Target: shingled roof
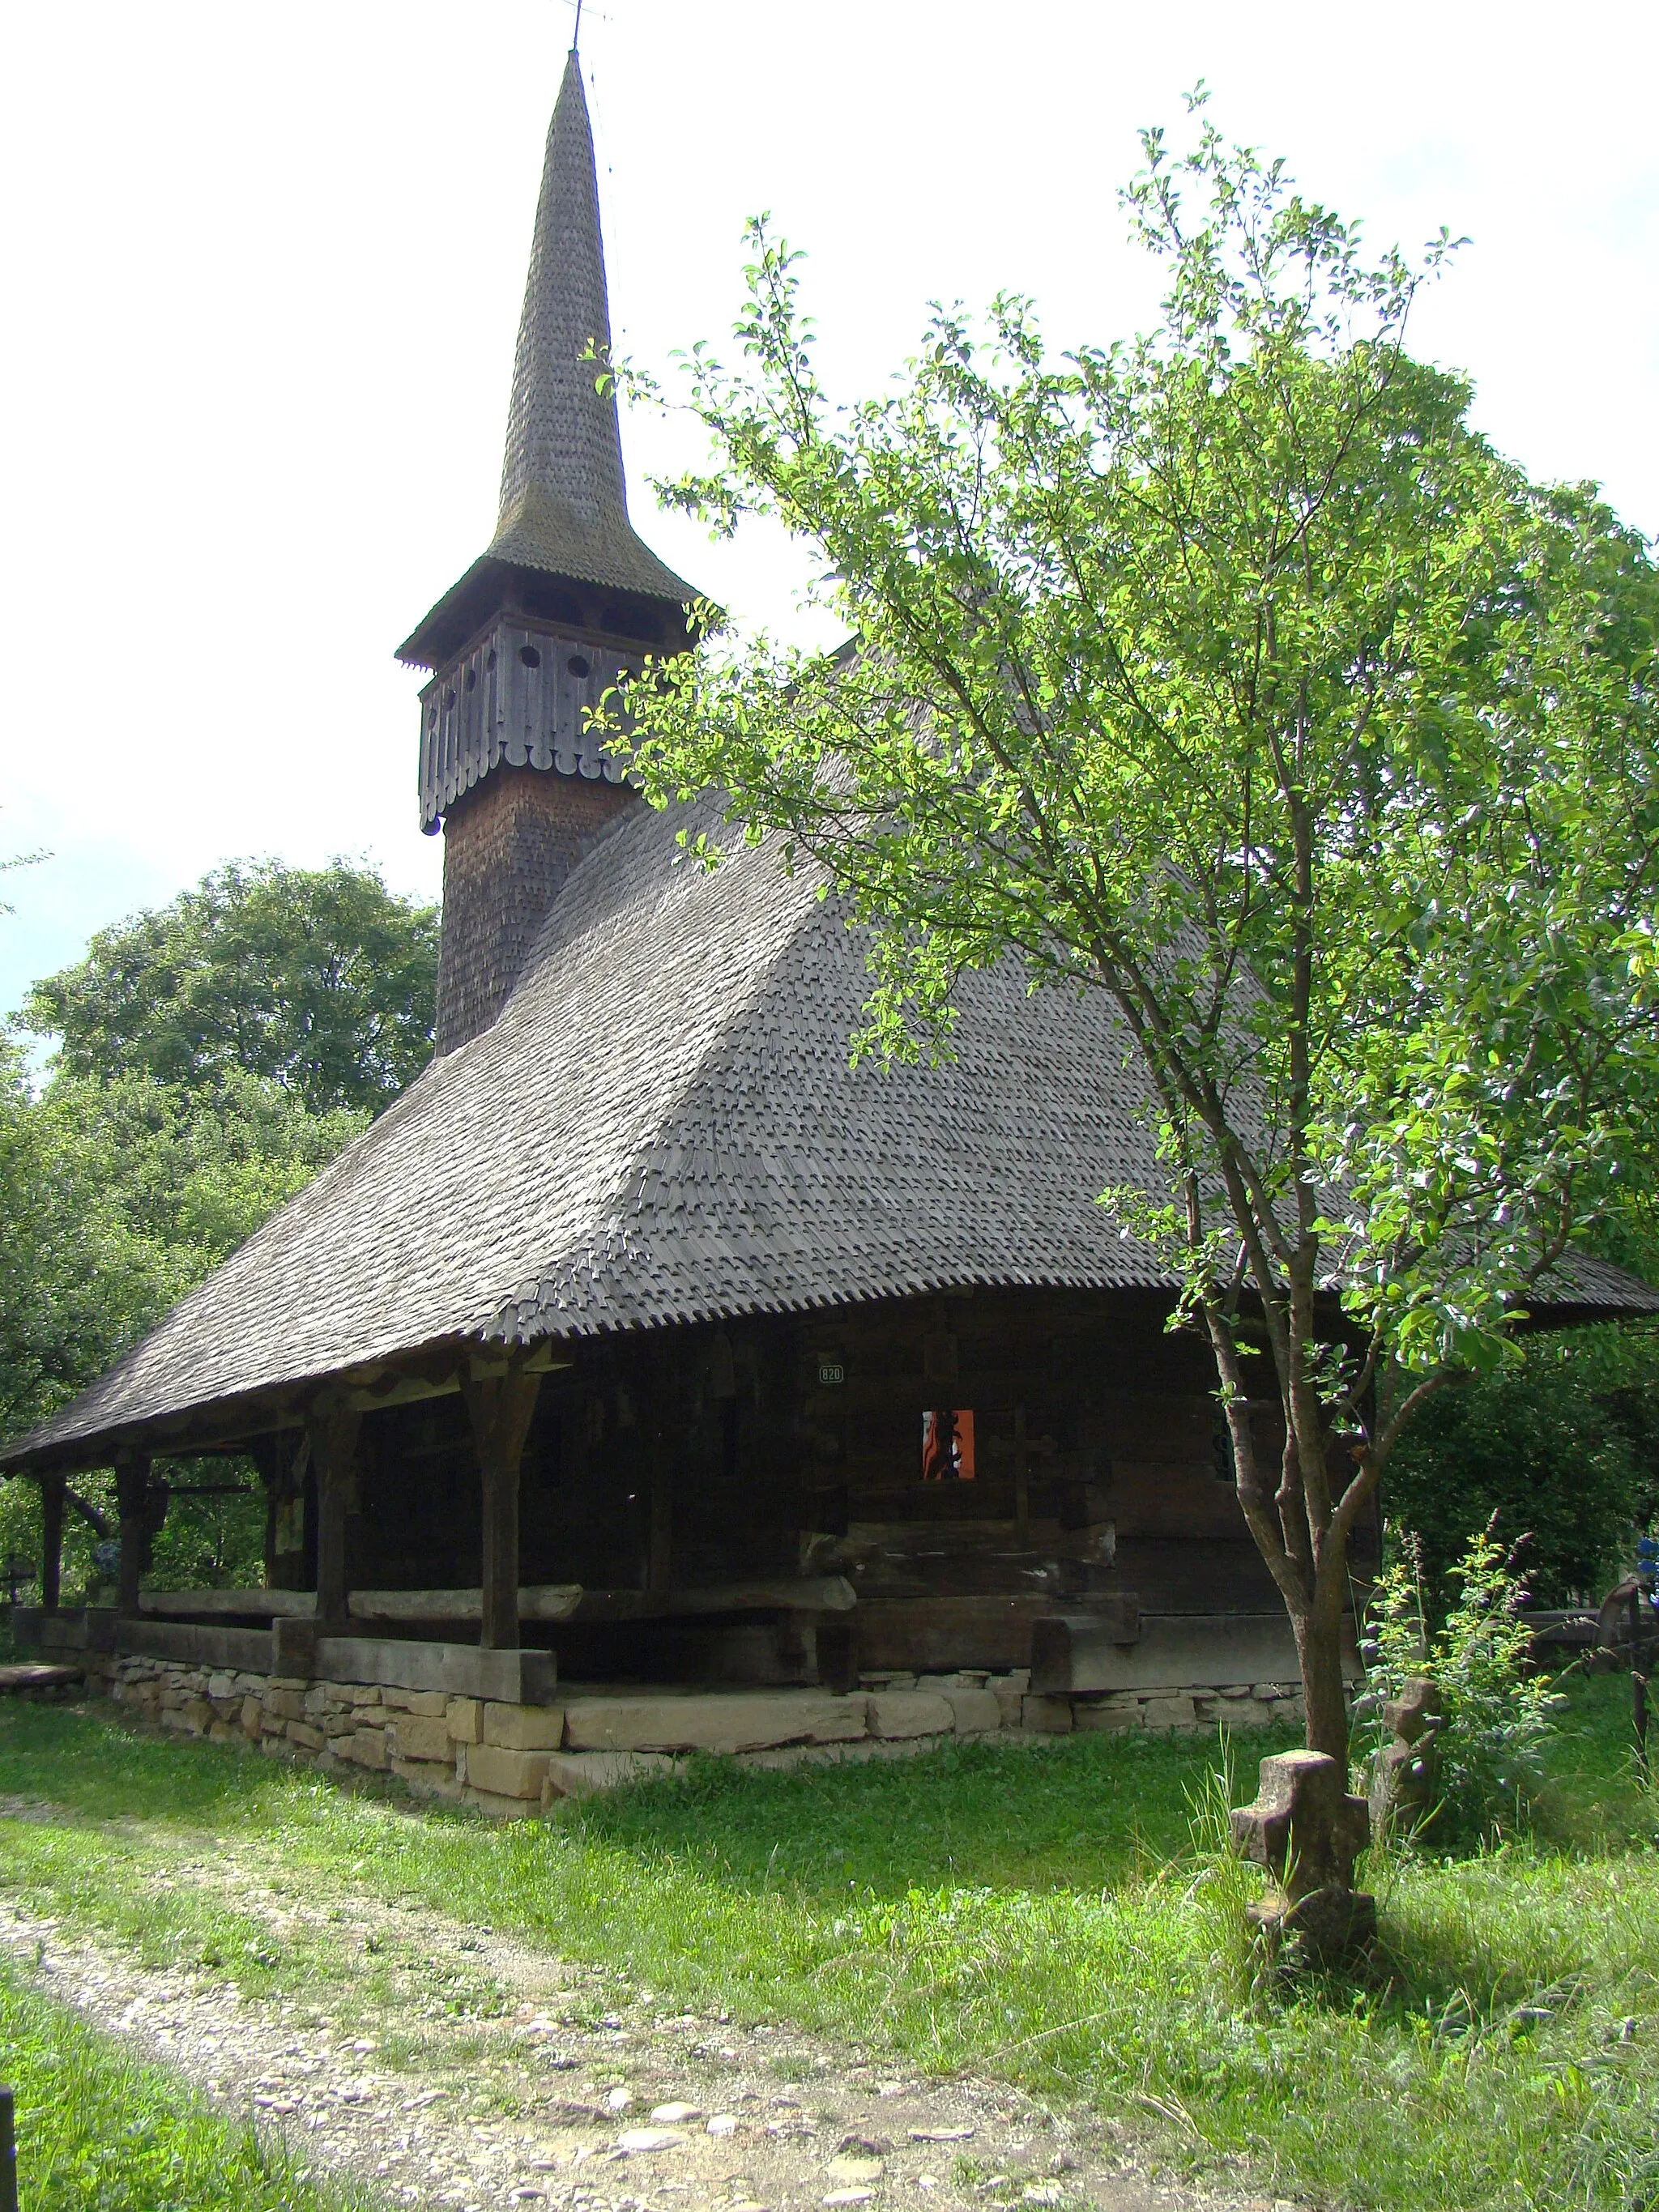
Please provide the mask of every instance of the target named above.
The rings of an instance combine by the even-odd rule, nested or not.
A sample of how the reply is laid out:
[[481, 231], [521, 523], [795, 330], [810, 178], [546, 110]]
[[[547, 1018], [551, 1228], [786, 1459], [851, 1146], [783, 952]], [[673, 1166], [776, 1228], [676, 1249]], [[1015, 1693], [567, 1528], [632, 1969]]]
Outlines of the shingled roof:
[[848, 1043], [869, 988], [862, 941], [810, 871], [787, 874], [775, 844], [737, 848], [713, 875], [683, 860], [676, 831], [714, 826], [708, 800], [668, 815], [632, 809], [570, 877], [501, 1015], [489, 1030], [431, 1066], [398, 1101], [99, 1382], [4, 1456], [12, 1461], [223, 1399], [333, 1372], [458, 1335], [592, 1333], [855, 1301], [979, 1283], [1169, 1287], [1161, 1267], [1093, 1201], [1106, 1182], [1152, 1179], [1154, 1162], [1120, 1033], [1102, 995], [1028, 994], [1013, 965], [968, 981], [954, 1066], [848, 1067]]
[[[1139, 1075], [1105, 994], [1030, 993], [1012, 962], [966, 981], [954, 1066], [849, 1068], [848, 1044], [869, 987], [862, 939], [809, 869], [789, 876], [775, 844], [737, 848], [714, 875], [682, 859], [676, 831], [714, 826], [708, 799], [667, 815], [633, 809], [573, 874], [550, 913], [525, 973], [495, 1025], [428, 1068], [402, 1098], [100, 1381], [1, 1457], [13, 1464], [78, 1454], [110, 1432], [464, 1335], [577, 1335], [994, 1284], [1170, 1291], [1170, 1278], [1095, 1200], [1107, 1184], [1157, 1185]], [[1561, 1300], [1581, 1310], [1628, 1310], [1659, 1301], [1618, 1269], [1577, 1258]]]
[[400, 659], [434, 666], [463, 641], [483, 588], [520, 568], [588, 583], [681, 606], [696, 594], [641, 540], [629, 521], [615, 393], [598, 392], [592, 350], [609, 357], [611, 329], [592, 137], [578, 56], [569, 54], [548, 135], [513, 378], [496, 532], [485, 553], [428, 613], [398, 652]]

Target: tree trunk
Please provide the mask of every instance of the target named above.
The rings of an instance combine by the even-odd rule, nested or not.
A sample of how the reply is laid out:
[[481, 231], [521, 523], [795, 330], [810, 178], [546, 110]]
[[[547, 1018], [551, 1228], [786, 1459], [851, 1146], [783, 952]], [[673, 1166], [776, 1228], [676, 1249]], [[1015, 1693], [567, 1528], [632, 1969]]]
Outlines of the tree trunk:
[[1310, 1750], [1326, 1753], [1338, 1760], [1346, 1774], [1349, 1751], [1349, 1719], [1341, 1651], [1341, 1610], [1318, 1599], [1307, 1614], [1291, 1619], [1302, 1679], [1306, 1715], [1306, 1744]]

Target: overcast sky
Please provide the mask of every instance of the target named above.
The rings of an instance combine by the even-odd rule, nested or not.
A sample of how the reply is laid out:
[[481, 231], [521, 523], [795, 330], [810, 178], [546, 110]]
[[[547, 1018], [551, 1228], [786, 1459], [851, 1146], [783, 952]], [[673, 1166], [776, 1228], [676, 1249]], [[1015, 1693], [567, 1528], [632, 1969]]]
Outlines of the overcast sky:
[[[227, 856], [371, 854], [397, 888], [436, 894], [441, 852], [417, 832], [415, 677], [391, 649], [491, 536], [510, 367], [545, 128], [570, 31], [568, 0], [230, 0], [13, 8], [3, 37], [4, 396], [0, 506], [7, 675], [0, 853], [44, 847], [52, 857], [0, 882], [0, 1012], [110, 920], [165, 898]], [[1397, 0], [1387, 9], [1067, 0], [597, 0], [582, 22], [618, 345], [647, 364], [731, 325], [744, 216], [765, 207], [811, 258], [806, 279], [830, 380], [850, 394], [875, 386], [913, 345], [932, 296], [980, 302], [1005, 285], [1034, 295], [1055, 341], [1108, 340], [1152, 321], [1156, 292], [1125, 240], [1115, 191], [1138, 163], [1137, 126], [1181, 118], [1182, 90], [1206, 77], [1223, 129], [1285, 156], [1305, 190], [1412, 247], [1443, 222], [1473, 241], [1415, 322], [1419, 349], [1474, 375], [1480, 425], [1537, 475], [1595, 478], [1630, 522], [1659, 532], [1659, 137], [1652, 125], [1659, 11], [1649, 3], [1538, 8]], [[674, 463], [675, 430], [637, 416], [623, 423], [636, 524], [667, 560], [749, 622], [792, 623], [797, 584], [777, 545], [712, 548], [691, 526], [656, 516], [644, 477]]]

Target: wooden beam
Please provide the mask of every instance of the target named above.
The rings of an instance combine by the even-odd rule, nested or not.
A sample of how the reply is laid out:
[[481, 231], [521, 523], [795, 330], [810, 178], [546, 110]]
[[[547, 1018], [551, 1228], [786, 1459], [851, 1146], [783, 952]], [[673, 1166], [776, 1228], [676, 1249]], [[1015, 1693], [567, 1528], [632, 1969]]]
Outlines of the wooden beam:
[[[590, 1590], [575, 1584], [520, 1586], [517, 1612], [521, 1621], [557, 1622], [708, 1617], [741, 1612], [850, 1613], [859, 1603], [853, 1585], [842, 1575], [762, 1578], [657, 1593], [632, 1590]], [[144, 1591], [138, 1601], [142, 1616], [160, 1619], [314, 1619], [316, 1601], [313, 1592], [266, 1589]], [[350, 1620], [418, 1623], [482, 1620], [482, 1588], [404, 1590], [350, 1590], [346, 1610]]]
[[[353, 1619], [409, 1622], [482, 1620], [483, 1588], [409, 1590], [352, 1590], [348, 1607]], [[520, 1621], [562, 1621], [575, 1614], [584, 1595], [581, 1585], [521, 1586], [518, 1593], [517, 1612]]]
[[534, 1649], [491, 1650], [410, 1638], [381, 1639], [353, 1636], [318, 1639], [313, 1662], [316, 1680], [376, 1683], [512, 1704], [551, 1704], [558, 1676], [553, 1652]]
[[1124, 1650], [1140, 1641], [1140, 1621], [1137, 1600], [1126, 1594], [1111, 1610], [1088, 1615], [1066, 1615], [1035, 1620], [1031, 1631], [1031, 1689], [1037, 1695], [1099, 1692], [1119, 1686], [1125, 1674]]
[[142, 1619], [117, 1622], [112, 1643], [118, 1654], [173, 1660], [183, 1664], [260, 1674], [273, 1672], [273, 1638], [270, 1632], [215, 1624], [209, 1625]]
[[337, 1395], [325, 1394], [307, 1415], [306, 1426], [316, 1480], [318, 1522], [315, 1619], [324, 1629], [344, 1625], [347, 1610], [346, 1522], [349, 1475], [361, 1429], [362, 1413]]
[[510, 1650], [519, 1648], [520, 1479], [522, 1455], [540, 1388], [540, 1372], [526, 1372], [523, 1357], [516, 1352], [508, 1357], [505, 1374], [468, 1375], [464, 1386], [480, 1473], [483, 1534], [480, 1647], [487, 1650]]
[[663, 1590], [584, 1589], [571, 1617], [580, 1622], [706, 1617], [730, 1613], [758, 1612], [844, 1613], [853, 1610], [859, 1601], [853, 1586], [843, 1576], [763, 1578], [694, 1588]]
[[[1097, 1648], [1088, 1664], [1098, 1690], [1206, 1688], [1271, 1681], [1293, 1684], [1297, 1679], [1296, 1651], [1288, 1619], [1281, 1608], [1279, 1613], [1143, 1614], [1138, 1642]], [[1342, 1631], [1344, 1674], [1352, 1680], [1358, 1670], [1351, 1619], [1344, 1619]], [[1034, 1634], [1032, 1687], [1036, 1690], [1039, 1677]], [[1042, 1679], [1058, 1683], [1059, 1675], [1049, 1671], [1045, 1656]]]
[[149, 1517], [151, 1462], [149, 1455], [126, 1446], [118, 1453], [114, 1468], [118, 1515], [119, 1573], [117, 1611], [121, 1619], [136, 1618], [140, 1609], [139, 1585]]
[[41, 1609], [46, 1613], [55, 1612], [60, 1607], [63, 1528], [67, 1477], [61, 1474], [44, 1474], [40, 1478], [42, 1514]]
[[224, 1617], [271, 1620], [280, 1617], [314, 1618], [316, 1600], [314, 1592], [263, 1588], [259, 1589], [196, 1589], [142, 1592], [137, 1607], [142, 1616], [163, 1618]]
[[[1054, 1596], [1033, 1594], [902, 1598], [860, 1597], [857, 1611], [860, 1666], [866, 1669], [904, 1668], [923, 1673], [951, 1671], [958, 1668], [1002, 1669], [1030, 1664], [1033, 1622], [1056, 1612]], [[1102, 1612], [1121, 1620], [1123, 1598], [1104, 1595], [1065, 1601], [1067, 1613]]]

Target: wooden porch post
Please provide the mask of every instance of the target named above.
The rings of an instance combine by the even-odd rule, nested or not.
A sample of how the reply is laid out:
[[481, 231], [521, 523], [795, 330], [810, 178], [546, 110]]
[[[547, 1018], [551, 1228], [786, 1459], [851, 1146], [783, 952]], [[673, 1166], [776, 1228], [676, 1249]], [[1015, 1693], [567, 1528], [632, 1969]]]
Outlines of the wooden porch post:
[[67, 1477], [61, 1474], [48, 1474], [40, 1476], [42, 1514], [41, 1602], [43, 1609], [54, 1612], [60, 1605], [63, 1527]]
[[139, 1612], [139, 1585], [149, 1518], [151, 1462], [149, 1455], [124, 1449], [116, 1455], [115, 1470], [118, 1520], [119, 1565], [118, 1612], [122, 1619], [136, 1618]]
[[315, 1618], [319, 1632], [337, 1631], [344, 1626], [347, 1615], [346, 1522], [350, 1470], [361, 1430], [362, 1414], [329, 1395], [319, 1399], [305, 1421], [317, 1490], [317, 1563]]
[[464, 1385], [480, 1472], [482, 1499], [482, 1612], [480, 1644], [485, 1650], [514, 1650], [520, 1647], [520, 1481], [522, 1455], [538, 1398], [541, 1376], [523, 1372], [521, 1352], [510, 1355], [506, 1375], [489, 1376], [468, 1376]]

